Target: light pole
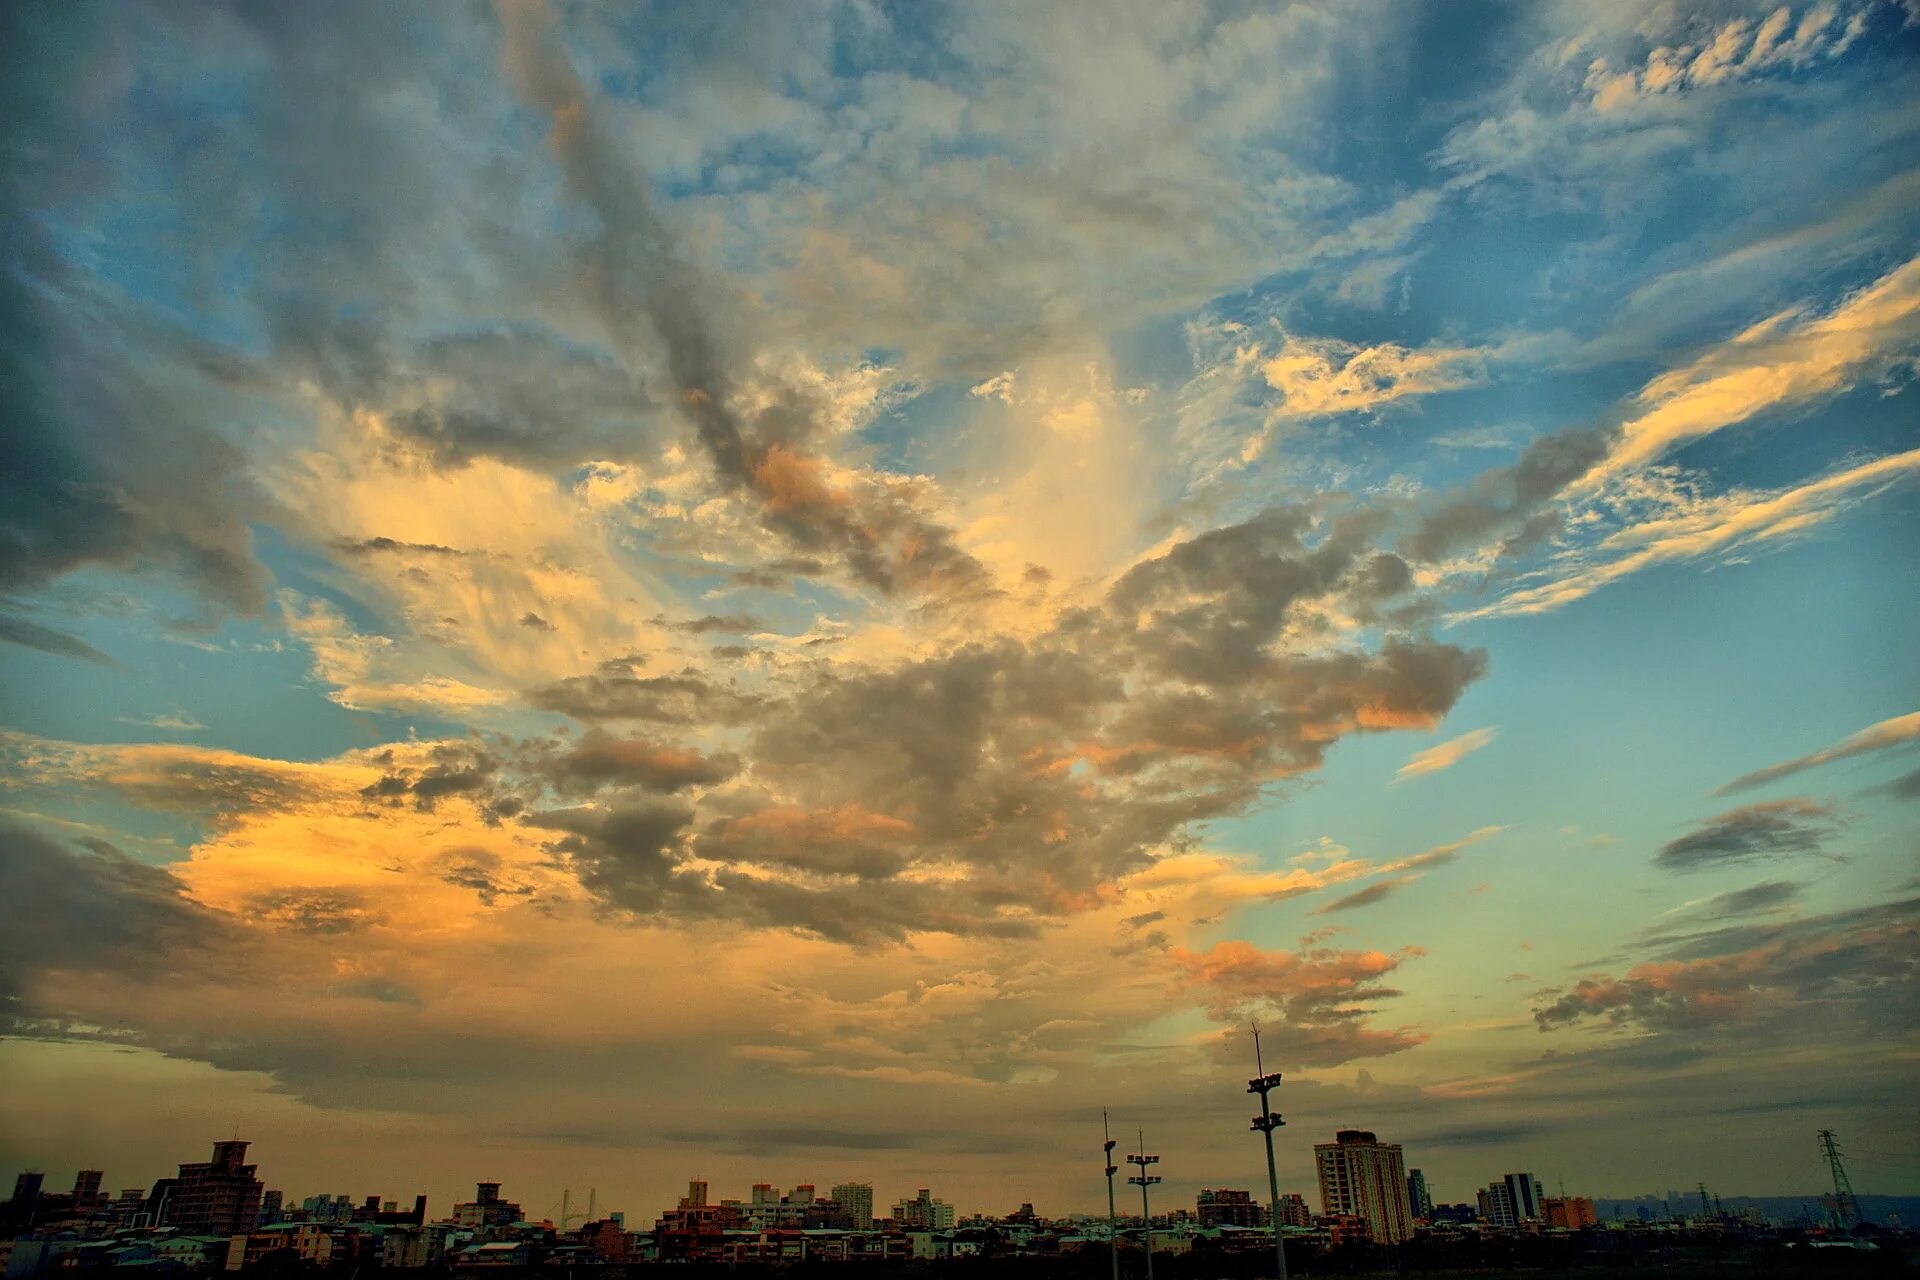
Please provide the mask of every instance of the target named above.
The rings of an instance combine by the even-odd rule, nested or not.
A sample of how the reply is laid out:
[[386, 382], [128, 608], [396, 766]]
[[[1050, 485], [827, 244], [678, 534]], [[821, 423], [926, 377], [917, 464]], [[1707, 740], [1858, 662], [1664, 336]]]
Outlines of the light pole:
[[1277, 1278], [1287, 1280], [1287, 1268], [1281, 1226], [1281, 1214], [1273, 1140], [1273, 1130], [1284, 1125], [1282, 1117], [1270, 1109], [1269, 1093], [1281, 1084], [1282, 1073], [1264, 1073], [1257, 1023], [1252, 1023], [1252, 1030], [1256, 1051], [1256, 1069], [1259, 1075], [1248, 1083], [1248, 1092], [1258, 1094], [1261, 1102], [1261, 1113], [1253, 1118], [1251, 1128], [1263, 1134], [1269, 1178], [1272, 1226], [1276, 1253]]
[[1141, 1130], [1139, 1139], [1141, 1151], [1137, 1154], [1129, 1155], [1126, 1159], [1128, 1163], [1139, 1166], [1139, 1175], [1128, 1178], [1129, 1183], [1140, 1186], [1142, 1195], [1144, 1248], [1146, 1260], [1146, 1280], [1152, 1280], [1153, 1273], [1151, 1220], [1147, 1188], [1162, 1181], [1161, 1177], [1147, 1174], [1147, 1167], [1159, 1163], [1160, 1156], [1145, 1154], [1144, 1149], [1144, 1136]]
[[1103, 1108], [1103, 1126], [1105, 1162], [1105, 1172], [1109, 1201], [1109, 1234], [1112, 1274], [1112, 1280], [1120, 1280], [1117, 1236], [1117, 1218], [1114, 1177], [1119, 1167], [1112, 1164], [1112, 1154], [1117, 1142], [1111, 1138], [1107, 1112]]

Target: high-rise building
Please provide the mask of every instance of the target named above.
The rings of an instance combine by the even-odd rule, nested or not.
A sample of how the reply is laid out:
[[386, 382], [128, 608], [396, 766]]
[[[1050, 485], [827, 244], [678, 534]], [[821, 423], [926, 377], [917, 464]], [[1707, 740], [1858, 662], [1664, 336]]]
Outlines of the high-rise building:
[[1514, 1228], [1544, 1220], [1544, 1198], [1542, 1183], [1533, 1174], [1521, 1172], [1508, 1174], [1498, 1181], [1489, 1184], [1479, 1196], [1482, 1217], [1495, 1226]]
[[32, 1204], [37, 1201], [41, 1193], [44, 1181], [44, 1173], [32, 1171], [23, 1171], [17, 1175], [14, 1191], [10, 1203], [24, 1206]]
[[1408, 1200], [1408, 1183], [1400, 1144], [1382, 1144], [1371, 1131], [1339, 1130], [1333, 1142], [1314, 1145], [1323, 1212], [1328, 1216], [1364, 1219], [1376, 1243], [1398, 1243], [1412, 1235], [1412, 1216]]
[[1263, 1225], [1264, 1216], [1261, 1206], [1247, 1190], [1202, 1188], [1197, 1194], [1196, 1215], [1201, 1227], [1215, 1227], [1225, 1225], [1241, 1227], [1258, 1227]]
[[263, 1192], [258, 1220], [258, 1224], [263, 1227], [281, 1222], [283, 1218], [284, 1202], [284, 1193], [276, 1189], [268, 1189]]
[[89, 1214], [102, 1205], [103, 1199], [100, 1188], [105, 1174], [100, 1170], [80, 1170], [76, 1175], [72, 1193], [75, 1210], [82, 1214]]
[[681, 1203], [680, 1208], [701, 1208], [707, 1206], [709, 1193], [708, 1184], [705, 1180], [691, 1180], [688, 1185], [688, 1193]]
[[848, 1217], [852, 1229], [862, 1231], [871, 1230], [873, 1221], [873, 1189], [870, 1183], [849, 1183], [838, 1184], [831, 1189], [830, 1198], [839, 1205]]
[[162, 1222], [179, 1230], [182, 1234], [230, 1236], [252, 1230], [257, 1221], [264, 1186], [255, 1175], [256, 1166], [244, 1163], [249, 1142], [234, 1140], [214, 1143], [210, 1161], [181, 1164]]
[[940, 1231], [954, 1229], [955, 1211], [951, 1205], [932, 1197], [929, 1189], [921, 1188], [914, 1199], [897, 1202], [892, 1209], [895, 1226], [908, 1231]]
[[1432, 1219], [1433, 1203], [1424, 1172], [1416, 1168], [1408, 1171], [1408, 1196], [1410, 1209], [1415, 1219]]

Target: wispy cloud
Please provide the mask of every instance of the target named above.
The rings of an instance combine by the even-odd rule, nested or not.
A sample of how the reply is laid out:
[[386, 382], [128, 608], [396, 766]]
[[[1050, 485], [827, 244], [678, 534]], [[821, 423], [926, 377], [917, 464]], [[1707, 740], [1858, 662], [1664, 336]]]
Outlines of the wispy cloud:
[[1395, 782], [1448, 769], [1492, 742], [1497, 735], [1499, 729], [1495, 726], [1474, 730], [1448, 741], [1415, 753], [1396, 773]]
[[1920, 712], [1913, 712], [1881, 721], [1855, 733], [1838, 743], [1810, 754], [1747, 773], [1719, 787], [1711, 795], [1720, 796], [1757, 787], [1835, 761], [1908, 743], [1920, 737]]

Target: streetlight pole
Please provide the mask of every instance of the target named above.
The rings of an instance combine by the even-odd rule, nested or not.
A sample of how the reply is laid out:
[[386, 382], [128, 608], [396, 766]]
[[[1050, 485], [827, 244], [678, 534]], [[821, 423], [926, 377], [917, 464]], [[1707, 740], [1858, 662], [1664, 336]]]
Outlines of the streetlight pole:
[[1286, 1280], [1288, 1276], [1282, 1231], [1280, 1202], [1273, 1142], [1273, 1130], [1284, 1125], [1282, 1117], [1270, 1109], [1269, 1093], [1282, 1082], [1282, 1073], [1264, 1073], [1257, 1023], [1252, 1023], [1252, 1031], [1256, 1052], [1257, 1077], [1248, 1083], [1248, 1092], [1259, 1095], [1262, 1113], [1253, 1118], [1251, 1128], [1263, 1134], [1269, 1178], [1271, 1211], [1278, 1280]]
[[1144, 1244], [1146, 1260], [1146, 1280], [1152, 1280], [1153, 1272], [1152, 1252], [1153, 1248], [1151, 1222], [1148, 1193], [1149, 1186], [1161, 1182], [1161, 1177], [1147, 1174], [1148, 1166], [1159, 1163], [1159, 1155], [1149, 1155], [1144, 1152], [1144, 1134], [1140, 1131], [1140, 1153], [1127, 1156], [1127, 1162], [1139, 1166], [1140, 1174], [1129, 1178], [1129, 1183], [1140, 1186], [1142, 1195]]
[[1120, 1280], [1117, 1234], [1117, 1216], [1114, 1177], [1119, 1168], [1112, 1163], [1112, 1154], [1117, 1144], [1111, 1137], [1107, 1111], [1103, 1108], [1103, 1126], [1105, 1162], [1105, 1172], [1109, 1201], [1109, 1234], [1112, 1276], [1112, 1280]]

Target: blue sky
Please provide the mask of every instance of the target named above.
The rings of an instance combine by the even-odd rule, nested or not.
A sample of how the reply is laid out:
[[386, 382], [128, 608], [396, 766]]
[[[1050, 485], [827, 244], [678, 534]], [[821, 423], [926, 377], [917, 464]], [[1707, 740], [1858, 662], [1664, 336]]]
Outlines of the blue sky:
[[[1176, 1191], [1258, 1177], [1233, 1111], [1251, 1017], [1289, 1078], [1283, 1186], [1308, 1191], [1307, 1139], [1355, 1122], [1402, 1141], [1445, 1201], [1515, 1167], [1600, 1195], [1709, 1181], [1724, 1193], [1796, 1193], [1814, 1131], [1912, 1124], [1918, 437], [1911, 398], [1920, 341], [1920, 16], [1908, 2], [1012, 6], [502, 4], [495, 8], [14, 6], [10, 23], [0, 490], [0, 884], [34, 919], [5, 945], [0, 1158], [141, 1181], [238, 1121], [293, 1193], [365, 1179], [368, 1151], [405, 1149], [436, 1196], [493, 1171], [539, 1196], [590, 1181], [641, 1218], [685, 1178], [931, 1185], [966, 1208], [1089, 1209], [1099, 1194], [1074, 1152], [1099, 1104], [1154, 1131]], [[1861, 1190], [1913, 1191], [1912, 1164], [1867, 1163]]]

